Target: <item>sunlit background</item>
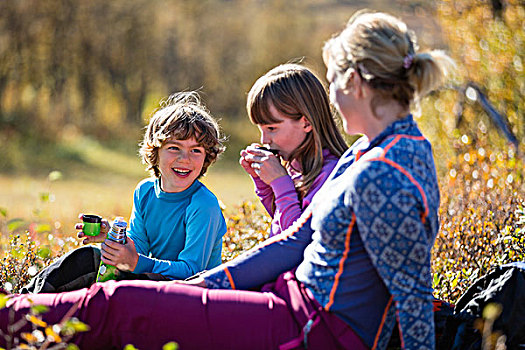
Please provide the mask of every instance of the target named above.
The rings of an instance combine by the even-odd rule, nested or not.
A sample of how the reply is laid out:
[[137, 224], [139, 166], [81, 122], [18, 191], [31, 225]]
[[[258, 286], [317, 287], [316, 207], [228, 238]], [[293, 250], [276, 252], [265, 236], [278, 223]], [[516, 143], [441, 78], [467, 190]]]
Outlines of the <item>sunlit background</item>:
[[[251, 183], [238, 164], [238, 153], [245, 145], [258, 140], [257, 129], [250, 124], [245, 113], [246, 94], [256, 79], [274, 66], [287, 62], [302, 62], [324, 79], [325, 70], [321, 57], [322, 44], [341, 28], [356, 9], [367, 8], [390, 12], [402, 18], [417, 33], [421, 50], [431, 47], [446, 50], [457, 61], [457, 70], [449, 85], [422, 100], [417, 121], [433, 145], [442, 191], [442, 227], [434, 255], [435, 284], [444, 286], [438, 292], [445, 299], [454, 300], [468, 282], [494, 263], [523, 258], [523, 239], [517, 241], [524, 224], [523, 145], [525, 135], [524, 2], [519, 0], [441, 0], [437, 1], [383, 0], [360, 1], [356, 0], [201, 0], [0, 0], [0, 232], [5, 237], [11, 233], [40, 233], [47, 238], [37, 241], [53, 248], [52, 239], [74, 236], [73, 225], [79, 212], [96, 212], [107, 217], [130, 214], [133, 188], [146, 174], [137, 154], [138, 144], [149, 116], [162, 98], [176, 91], [199, 90], [204, 102], [221, 124], [228, 139], [228, 150], [203, 180], [231, 211], [230, 232], [259, 236], [266, 222], [252, 217], [254, 207], [239, 207], [243, 201], [255, 200]], [[477, 242], [483, 242], [497, 250], [493, 252], [481, 244], [477, 256]], [[4, 240], [0, 250], [6, 250], [9, 244]], [[234, 243], [228, 254], [238, 250]]]

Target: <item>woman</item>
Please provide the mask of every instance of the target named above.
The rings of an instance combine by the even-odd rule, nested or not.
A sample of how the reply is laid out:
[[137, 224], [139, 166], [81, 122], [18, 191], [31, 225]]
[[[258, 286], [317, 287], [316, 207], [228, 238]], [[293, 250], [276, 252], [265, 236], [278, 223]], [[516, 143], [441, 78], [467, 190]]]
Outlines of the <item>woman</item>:
[[[403, 22], [387, 14], [359, 12], [351, 18], [344, 30], [325, 44], [323, 56], [328, 69], [331, 99], [341, 114], [346, 132], [365, 134], [343, 156], [306, 211], [291, 227], [237, 258], [185, 283], [161, 282], [109, 282], [76, 292], [33, 296], [34, 303], [49, 305], [52, 310], [43, 317], [51, 321], [59, 320], [72, 305], [80, 305], [72, 313], [92, 327], [91, 332], [75, 337], [81, 348], [112, 348], [130, 343], [139, 348], [159, 348], [168, 341], [177, 341], [182, 348], [283, 349], [306, 347], [313, 349], [346, 348], [355, 349], [386, 348], [397, 317], [403, 349], [431, 349], [435, 347], [430, 272], [430, 252], [438, 227], [439, 194], [430, 144], [422, 136], [408, 110], [409, 105], [440, 82], [451, 62], [444, 54], [437, 52], [418, 53], [414, 39]], [[15, 320], [28, 312], [29, 303], [26, 296], [15, 296], [7, 303], [16, 313]], [[3, 309], [0, 314], [0, 330], [6, 331], [9, 313]]]
[[258, 197], [272, 218], [272, 222], [270, 236], [274, 236], [290, 226], [303, 212], [335, 166], [339, 158], [347, 148], [346, 144], [337, 127], [331, 112], [328, 96], [321, 82], [308, 68], [296, 64], [284, 64], [274, 68], [257, 80], [249, 92], [247, 100], [247, 112], [252, 123], [258, 126], [261, 136], [261, 144], [252, 144], [241, 152], [240, 164], [253, 179]]

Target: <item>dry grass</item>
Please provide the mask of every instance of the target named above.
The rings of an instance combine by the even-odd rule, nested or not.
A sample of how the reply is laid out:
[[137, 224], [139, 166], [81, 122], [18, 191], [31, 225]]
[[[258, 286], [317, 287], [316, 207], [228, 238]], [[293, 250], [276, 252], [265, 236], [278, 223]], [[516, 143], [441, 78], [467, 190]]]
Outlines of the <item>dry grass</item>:
[[[121, 215], [127, 217], [131, 211], [133, 189], [142, 178], [111, 176], [105, 181], [95, 182], [87, 180], [66, 178], [56, 181], [51, 181], [47, 178], [33, 178], [29, 176], [13, 176], [0, 175], [0, 207], [5, 209], [9, 218], [37, 219], [41, 217], [49, 218], [65, 226], [64, 231], [68, 231], [67, 226], [72, 229], [79, 213], [86, 212], [95, 212], [106, 217]], [[226, 207], [232, 207], [245, 200], [255, 200], [251, 179], [239, 169], [212, 169], [202, 180], [217, 196]], [[49, 194], [49, 200], [43, 201], [42, 196]]]

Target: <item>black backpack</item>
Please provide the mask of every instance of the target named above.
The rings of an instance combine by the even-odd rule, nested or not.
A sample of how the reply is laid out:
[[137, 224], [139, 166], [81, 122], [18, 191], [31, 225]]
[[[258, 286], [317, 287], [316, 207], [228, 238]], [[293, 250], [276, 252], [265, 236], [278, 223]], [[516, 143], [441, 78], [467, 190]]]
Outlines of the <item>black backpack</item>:
[[437, 340], [437, 348], [441, 350], [468, 350], [481, 349], [482, 339], [481, 332], [473, 325], [477, 320], [482, 318], [484, 309], [488, 304], [495, 303], [501, 306], [501, 314], [495, 320], [492, 326], [492, 332], [497, 332], [506, 335], [505, 345], [507, 350], [518, 349], [525, 349], [525, 262], [517, 262], [497, 267], [473, 283], [461, 297], [456, 304], [452, 315], [447, 316], [444, 333]]

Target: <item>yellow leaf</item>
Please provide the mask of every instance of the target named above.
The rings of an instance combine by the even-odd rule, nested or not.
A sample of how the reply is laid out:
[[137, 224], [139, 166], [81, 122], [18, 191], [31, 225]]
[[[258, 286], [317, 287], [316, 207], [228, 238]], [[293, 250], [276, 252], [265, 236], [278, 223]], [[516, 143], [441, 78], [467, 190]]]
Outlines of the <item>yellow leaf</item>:
[[46, 327], [47, 325], [47, 323], [46, 323], [40, 319], [33, 315], [28, 315], [26, 316], [29, 321], [34, 324], [41, 327]]
[[488, 319], [494, 320], [499, 317], [502, 311], [502, 307], [500, 304], [496, 303], [488, 303], [483, 310], [483, 318]]
[[453, 280], [451, 284], [451, 288], [454, 289], [455, 289], [458, 283], [458, 277], [456, 276]]
[[131, 344], [127, 344], [124, 348], [124, 350], [138, 350], [135, 346]]
[[26, 342], [31, 343], [36, 343], [37, 341], [37, 339], [33, 334], [24, 332], [25, 333], [21, 333], [21, 338], [25, 340]]
[[58, 343], [62, 341], [60, 336], [51, 328], [53, 327], [48, 327], [45, 329], [45, 333], [46, 335], [48, 340]]
[[162, 349], [165, 350], [178, 350], [179, 348], [177, 343], [175, 342], [169, 342], [165, 344]]
[[0, 293], [0, 309], [4, 308], [6, 306], [7, 302], [8, 298], [9, 299], [6, 294]]
[[82, 332], [89, 331], [90, 329], [90, 327], [86, 324], [73, 317], [74, 318], [72, 318], [66, 322], [66, 326], [71, 328], [75, 333], [78, 332]]

